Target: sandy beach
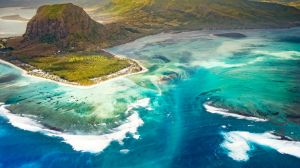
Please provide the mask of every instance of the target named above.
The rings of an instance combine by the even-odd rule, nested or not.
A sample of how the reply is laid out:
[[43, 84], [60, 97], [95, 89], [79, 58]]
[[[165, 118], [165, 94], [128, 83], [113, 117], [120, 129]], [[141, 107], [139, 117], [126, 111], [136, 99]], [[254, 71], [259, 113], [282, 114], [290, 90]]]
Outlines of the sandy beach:
[[[14, 64], [4, 60], [0, 59], [0, 63], [8, 65], [17, 69], [21, 71], [22, 75], [34, 78], [41, 80], [52, 82], [56, 83], [60, 85], [71, 87], [79, 89], [88, 89], [93, 88], [105, 82], [111, 81], [130, 76], [131, 75], [139, 74], [144, 73], [148, 71], [148, 69], [143, 66], [139, 61], [132, 59], [130, 59], [133, 62], [139, 66], [142, 70], [138, 72], [130, 72], [130, 68], [135, 65], [132, 64], [131, 66], [114, 73], [101, 77], [93, 79], [91, 79], [97, 83], [90, 85], [81, 85], [77, 83], [68, 81], [60, 78], [61, 77], [51, 74], [50, 74], [39, 69], [35, 69], [31, 71], [28, 71]], [[106, 50], [105, 51], [113, 55], [118, 58], [125, 59], [129, 59], [125, 56], [117, 55]], [[52, 80], [54, 79], [60, 79], [58, 80]], [[26, 64], [28, 66], [32, 66], [27, 64]], [[50, 80], [49, 76], [50, 77], [52, 78]]]

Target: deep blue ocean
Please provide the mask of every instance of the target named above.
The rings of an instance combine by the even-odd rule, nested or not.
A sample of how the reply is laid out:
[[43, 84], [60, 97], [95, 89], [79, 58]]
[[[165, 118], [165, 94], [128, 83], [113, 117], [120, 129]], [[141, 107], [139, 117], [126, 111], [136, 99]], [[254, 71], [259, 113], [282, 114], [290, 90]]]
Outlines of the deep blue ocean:
[[[85, 167], [124, 168], [141, 167], [145, 168], [208, 167], [271, 167], [300, 167], [300, 36], [300, 27], [291, 29], [263, 30], [201, 31], [174, 33], [164, 33], [139, 39], [130, 43], [108, 49], [112, 53], [129, 57], [137, 60], [149, 70], [145, 73], [114, 79], [90, 88], [79, 88], [57, 84], [53, 82], [29, 76], [13, 66], [0, 63], [0, 129], [0, 167], [20, 167], [24, 168], [53, 167]], [[225, 33], [244, 33], [245, 38], [233, 37]]]

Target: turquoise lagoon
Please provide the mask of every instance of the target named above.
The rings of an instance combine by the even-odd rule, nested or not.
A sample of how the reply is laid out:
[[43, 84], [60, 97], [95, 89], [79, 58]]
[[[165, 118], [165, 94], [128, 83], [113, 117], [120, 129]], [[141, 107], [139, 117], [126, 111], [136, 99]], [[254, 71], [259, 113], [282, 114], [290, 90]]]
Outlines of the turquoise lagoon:
[[[204, 31], [163, 33], [139, 39], [133, 42], [109, 49], [110, 52], [136, 59], [149, 70], [144, 73], [114, 79], [89, 88], [80, 88], [62, 85], [50, 81], [28, 76], [16, 68], [1, 62], [0, 67], [0, 124], [0, 167], [253, 167], [259, 165], [266, 167], [299, 167], [300, 163], [300, 84], [300, 29], [260, 30]], [[222, 37], [214, 35], [229, 32], [241, 33], [248, 36], [244, 38]]]

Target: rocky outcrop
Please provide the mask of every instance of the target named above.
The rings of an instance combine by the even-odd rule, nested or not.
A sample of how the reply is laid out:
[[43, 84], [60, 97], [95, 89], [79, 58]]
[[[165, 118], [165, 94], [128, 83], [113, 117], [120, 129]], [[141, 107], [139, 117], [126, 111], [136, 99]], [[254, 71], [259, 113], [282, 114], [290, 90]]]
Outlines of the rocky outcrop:
[[69, 4], [64, 4], [48, 5], [42, 6], [38, 9], [36, 14], [29, 22], [27, 26], [26, 32], [23, 36], [25, 42], [36, 41], [44, 43], [52, 44], [56, 44], [62, 48], [67, 47], [76, 47], [77, 44], [89, 42], [92, 43], [99, 42], [103, 37], [103, 31], [104, 27], [102, 24], [98, 23], [91, 19], [87, 13], [81, 8], [75, 5], [68, 3]]
[[8, 39], [6, 46], [11, 48], [14, 50], [9, 53], [13, 55], [36, 56], [51, 55], [56, 54], [58, 55], [62, 53], [82, 51], [99, 51], [104, 48], [107, 48], [125, 43], [136, 39], [145, 35], [145, 33], [142, 33], [129, 28], [123, 23], [110, 23], [104, 25], [93, 20], [82, 8], [72, 4], [71, 2], [67, 4], [46, 5], [39, 7], [35, 16], [28, 22], [25, 34], [21, 37], [17, 37]]

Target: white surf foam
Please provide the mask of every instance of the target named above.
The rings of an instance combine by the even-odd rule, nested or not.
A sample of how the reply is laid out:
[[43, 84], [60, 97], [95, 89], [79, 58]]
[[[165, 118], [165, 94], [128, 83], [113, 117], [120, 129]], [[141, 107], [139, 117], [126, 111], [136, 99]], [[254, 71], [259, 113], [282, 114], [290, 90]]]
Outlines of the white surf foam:
[[138, 139], [139, 137], [137, 133], [137, 130], [139, 126], [143, 125], [143, 121], [139, 117], [138, 113], [134, 112], [131, 116], [128, 117], [126, 122], [120, 126], [112, 130], [112, 133], [101, 135], [73, 135], [61, 134], [60, 136], [65, 139], [63, 141], [71, 145], [72, 145], [73, 149], [77, 151], [82, 151], [87, 152], [98, 153], [102, 151], [107, 147], [109, 146], [112, 141], [117, 141], [121, 143], [128, 133], [132, 134], [135, 139]]
[[[122, 144], [122, 140], [127, 137], [127, 133], [133, 135], [133, 138], [138, 139], [139, 135], [137, 134], [138, 128], [143, 124], [143, 120], [139, 116], [139, 114], [135, 111], [129, 116], [123, 124], [111, 130], [111, 133], [100, 135], [74, 135], [60, 132], [51, 130], [46, 128], [33, 119], [11, 113], [6, 107], [8, 106], [0, 102], [0, 115], [6, 118], [10, 124], [17, 128], [28, 131], [35, 132], [39, 132], [44, 134], [48, 136], [57, 137], [63, 138], [63, 142], [71, 145], [74, 150], [79, 151], [85, 152], [98, 153], [102, 151], [109, 146], [112, 141], [117, 141]], [[138, 105], [141, 107], [146, 107], [146, 100], [141, 101], [141, 102], [129, 107], [132, 109]], [[147, 105], [151, 101], [147, 99]]]
[[296, 51], [285, 51], [277, 52], [261, 51], [256, 51], [253, 53], [258, 54], [267, 55], [279, 58], [280, 59], [295, 60], [296, 60], [300, 59], [300, 52]]
[[198, 64], [203, 67], [206, 68], [213, 68], [217, 67], [228, 68], [234, 68], [241, 67], [253, 64], [260, 62], [261, 62], [265, 59], [261, 57], [258, 57], [245, 63], [241, 63], [231, 64], [220, 61], [213, 60], [209, 61], [201, 61], [195, 64]]
[[21, 116], [14, 114], [10, 113], [10, 111], [6, 109], [7, 105], [5, 105], [2, 103], [0, 103], [0, 115], [8, 119], [8, 122], [15, 127], [25, 130], [33, 132], [40, 132], [43, 128], [44, 127], [37, 122], [33, 122], [33, 120], [32, 119]]
[[220, 146], [228, 151], [228, 156], [237, 161], [247, 161], [249, 158], [249, 153], [252, 149], [250, 144], [252, 143], [260, 145], [271, 148], [277, 151], [282, 154], [286, 154], [294, 156], [300, 158], [300, 142], [296, 141], [283, 140], [278, 136], [276, 136], [269, 132], [263, 133], [254, 133], [238, 131], [231, 131], [233, 132], [223, 133], [225, 140]]
[[224, 68], [228, 68], [241, 67], [247, 65], [246, 63], [234, 64], [229, 64], [219, 61], [202, 61], [198, 64], [201, 66], [209, 69], [210, 68], [220, 67]]
[[119, 153], [123, 154], [127, 154], [131, 151], [128, 149], [123, 149], [119, 151], [121, 152]]
[[248, 152], [250, 151], [250, 147], [246, 140], [242, 137], [235, 134], [237, 133], [232, 133], [232, 132], [224, 134], [225, 141], [220, 146], [228, 151], [228, 156], [237, 161], [246, 161], [249, 159]]
[[204, 103], [204, 105], [203, 105], [207, 112], [214, 113], [214, 114], [218, 114], [228, 117], [233, 117], [239, 119], [252, 120], [250, 121], [264, 122], [268, 120], [265, 119], [261, 119], [261, 118], [245, 116], [237, 114], [232, 113], [231, 114], [229, 110], [221, 108], [219, 108], [215, 107], [211, 105], [210, 106], [211, 102], [206, 102], [208, 103]]
[[153, 110], [150, 106], [150, 98], [143, 98], [145, 99], [141, 99], [136, 102], [129, 105], [126, 112], [128, 112], [135, 108], [144, 108], [148, 110]]

